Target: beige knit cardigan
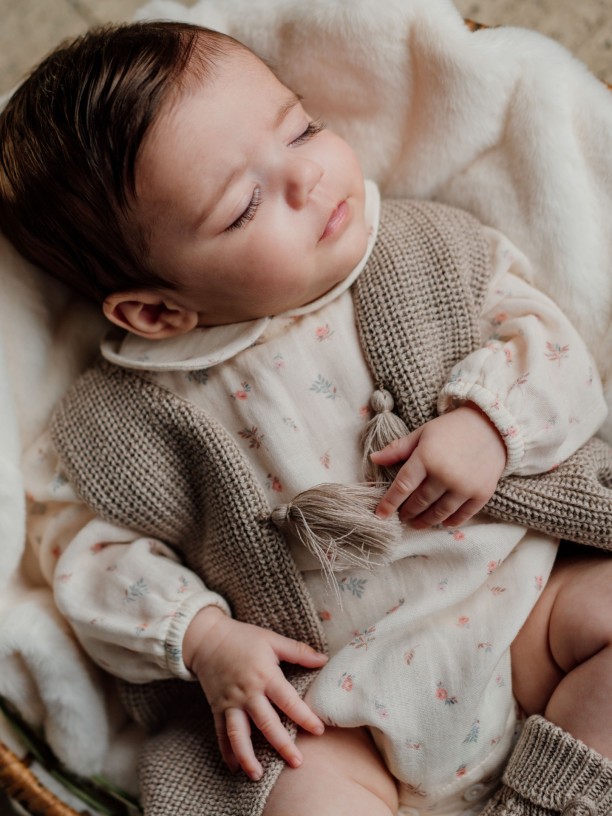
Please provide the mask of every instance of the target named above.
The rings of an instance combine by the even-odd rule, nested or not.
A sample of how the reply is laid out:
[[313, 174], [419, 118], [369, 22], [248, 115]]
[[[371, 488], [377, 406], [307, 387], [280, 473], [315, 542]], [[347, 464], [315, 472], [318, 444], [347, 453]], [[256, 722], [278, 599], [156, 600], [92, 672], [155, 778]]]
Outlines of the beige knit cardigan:
[[[315, 649], [326, 650], [325, 639], [304, 583], [278, 530], [271, 524], [268, 500], [230, 434], [210, 416], [159, 386], [147, 373], [132, 371], [102, 361], [79, 380], [55, 413], [51, 430], [66, 473], [78, 493], [103, 518], [164, 540], [179, 552], [186, 565], [229, 602], [235, 617], [311, 644]], [[479, 318], [488, 282], [490, 259], [480, 224], [466, 214], [442, 205], [401, 201], [383, 202], [379, 235], [367, 266], [353, 287], [355, 310], [362, 346], [375, 382], [392, 393], [397, 410], [411, 430], [434, 416], [438, 393], [452, 365], [480, 346]], [[255, 748], [265, 770], [259, 783], [228, 773], [217, 750], [211, 714], [198, 684], [171, 679], [137, 686], [123, 684], [123, 697], [130, 714], [153, 729], [141, 762], [142, 793], [146, 816], [259, 816], [284, 762], [255, 734]], [[532, 477], [508, 477], [502, 481], [485, 512], [582, 543], [612, 550], [612, 451], [601, 441], [592, 441], [553, 473]], [[287, 666], [287, 676], [303, 694], [314, 676], [310, 671]]]

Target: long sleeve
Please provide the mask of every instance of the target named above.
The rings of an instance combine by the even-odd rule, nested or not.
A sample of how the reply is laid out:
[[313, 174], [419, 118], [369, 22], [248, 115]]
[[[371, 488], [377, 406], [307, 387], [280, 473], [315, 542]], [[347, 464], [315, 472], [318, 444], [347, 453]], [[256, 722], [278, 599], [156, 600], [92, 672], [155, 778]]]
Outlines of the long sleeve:
[[137, 683], [172, 677], [194, 680], [182, 658], [182, 641], [188, 625], [199, 610], [207, 605], [217, 605], [229, 614], [228, 605], [221, 596], [208, 590], [199, 577], [185, 567], [171, 549], [161, 541], [141, 536], [136, 532], [110, 524], [97, 517], [79, 500], [59, 470], [57, 457], [49, 437], [45, 435], [26, 453], [25, 468], [29, 503], [28, 526], [29, 545], [44, 578], [53, 588], [56, 604], [70, 624], [82, 646], [95, 662], [116, 676]]
[[569, 320], [551, 299], [530, 285], [530, 270], [528, 261], [506, 238], [494, 230], [487, 229], [494, 266], [492, 280], [481, 317], [482, 347], [455, 366], [441, 392], [438, 407], [441, 413], [465, 401], [471, 401], [487, 414], [505, 440], [508, 454], [505, 476], [513, 473], [524, 475], [546, 472], [568, 457], [597, 432], [607, 413], [602, 387], [592, 358], [580, 336]]

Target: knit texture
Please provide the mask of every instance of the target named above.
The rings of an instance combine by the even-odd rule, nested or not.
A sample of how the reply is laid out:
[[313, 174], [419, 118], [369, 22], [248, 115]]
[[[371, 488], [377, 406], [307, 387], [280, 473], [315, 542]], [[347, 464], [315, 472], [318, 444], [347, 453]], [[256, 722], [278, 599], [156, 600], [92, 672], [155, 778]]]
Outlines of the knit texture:
[[[201, 576], [209, 588], [227, 598], [235, 617], [311, 644], [316, 649], [325, 650], [325, 640], [305, 585], [270, 517], [271, 508], [255, 476], [228, 432], [206, 413], [159, 386], [151, 376], [101, 362], [81, 378], [60, 405], [52, 421], [52, 433], [67, 476], [80, 496], [104, 519], [162, 539], [175, 548], [188, 567]], [[437, 395], [452, 365], [480, 345], [478, 320], [487, 287], [490, 262], [480, 226], [473, 218], [444, 205], [404, 202], [383, 203], [380, 232], [368, 264], [354, 287], [356, 315], [363, 347], [375, 381], [390, 392], [405, 423], [412, 429], [435, 415]], [[136, 686], [124, 684], [123, 698], [130, 713], [141, 723], [163, 729], [146, 747], [140, 773], [146, 816], [259, 816], [284, 763], [255, 732], [255, 749], [265, 772], [258, 784], [229, 773], [220, 759], [209, 709], [198, 684], [169, 680]], [[487, 508], [506, 518], [565, 534], [568, 519], [585, 535], [571, 537], [585, 542], [591, 531], [591, 503], [601, 528], [592, 543], [612, 548], [612, 501], [603, 487], [593, 495], [593, 471], [610, 479], [612, 460], [609, 449], [601, 443], [598, 463], [590, 470], [591, 450], [588, 445], [576, 473], [571, 464], [543, 477], [509, 481]], [[314, 674], [298, 667], [286, 667], [287, 676], [303, 695]]]
[[481, 816], [579, 816], [610, 816], [612, 812], [612, 762], [591, 749], [562, 729], [540, 716], [535, 716], [528, 719], [504, 774], [502, 787], [483, 810]]

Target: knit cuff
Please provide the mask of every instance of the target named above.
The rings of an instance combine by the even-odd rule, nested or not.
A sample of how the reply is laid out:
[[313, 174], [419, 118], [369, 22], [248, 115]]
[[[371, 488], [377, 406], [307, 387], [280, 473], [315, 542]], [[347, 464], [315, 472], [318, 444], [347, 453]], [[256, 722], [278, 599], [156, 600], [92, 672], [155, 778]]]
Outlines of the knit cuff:
[[438, 400], [438, 412], [441, 414], [453, 409], [468, 401], [474, 403], [488, 418], [498, 431], [506, 447], [507, 453], [506, 466], [500, 478], [510, 475], [516, 470], [524, 456], [525, 450], [523, 435], [519, 429], [515, 418], [508, 409], [500, 403], [498, 397], [490, 391], [477, 384], [467, 384], [461, 381], [448, 383], [442, 390]]
[[503, 780], [507, 786], [535, 805], [564, 814], [580, 814], [586, 816], [608, 816], [612, 811], [612, 761], [607, 759], [567, 732], [540, 716], [532, 716], [527, 721], [504, 774]]

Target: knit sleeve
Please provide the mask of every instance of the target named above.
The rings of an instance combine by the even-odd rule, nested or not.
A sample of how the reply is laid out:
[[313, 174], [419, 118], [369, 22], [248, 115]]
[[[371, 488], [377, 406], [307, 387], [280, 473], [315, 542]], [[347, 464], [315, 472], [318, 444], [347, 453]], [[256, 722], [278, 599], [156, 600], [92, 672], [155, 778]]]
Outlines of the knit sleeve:
[[488, 230], [495, 270], [480, 319], [482, 346], [454, 367], [440, 395], [438, 406], [441, 413], [470, 400], [481, 408], [496, 426], [506, 443], [508, 458], [504, 476], [511, 474], [526, 475], [546, 472], [565, 460], [596, 432], [605, 418], [607, 409], [597, 371], [585, 344], [569, 320], [553, 301], [529, 284], [530, 269], [527, 260], [508, 240], [493, 230]]
[[182, 642], [186, 629], [196, 613], [205, 606], [216, 605], [229, 614], [228, 605], [221, 596], [208, 590], [200, 578], [182, 564], [174, 551], [162, 542], [100, 519], [78, 499], [63, 475], [49, 437], [45, 434], [26, 455], [25, 472], [29, 495], [28, 531], [30, 547], [46, 580], [52, 585], [57, 606], [71, 626], [79, 642], [94, 661], [112, 674], [135, 683], [177, 677], [187, 680], [195, 679], [182, 659]]

